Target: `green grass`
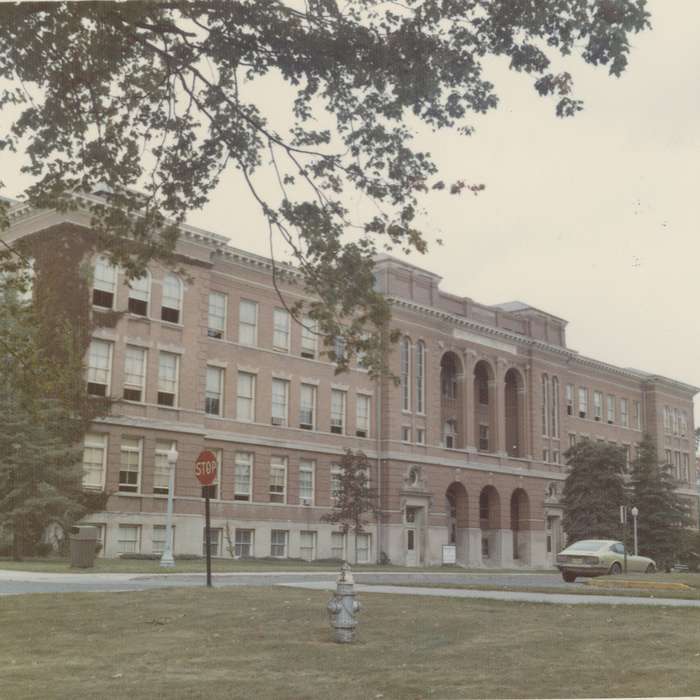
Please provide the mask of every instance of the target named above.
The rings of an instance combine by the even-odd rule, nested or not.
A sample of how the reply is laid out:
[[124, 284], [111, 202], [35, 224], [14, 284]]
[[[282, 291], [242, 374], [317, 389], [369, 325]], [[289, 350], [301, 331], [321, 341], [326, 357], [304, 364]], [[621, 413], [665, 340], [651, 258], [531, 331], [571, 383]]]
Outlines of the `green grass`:
[[680, 573], [672, 572], [668, 573], [662, 572], [657, 572], [653, 574], [629, 573], [616, 576], [602, 576], [597, 578], [598, 581], [611, 581], [622, 580], [646, 582], [679, 583], [687, 585], [696, 590], [700, 593], [700, 573]]
[[689, 696], [700, 688], [700, 611], [686, 609], [597, 606], [559, 606], [372, 594], [361, 594], [362, 610], [357, 644], [334, 645], [324, 610], [329, 593], [295, 589], [265, 588], [223, 588], [219, 589], [172, 589], [134, 593], [50, 594], [6, 597], [0, 609], [0, 662], [3, 700], [97, 698], [147, 700], [154, 698], [210, 699], [251, 698], [262, 699], [453, 698]]

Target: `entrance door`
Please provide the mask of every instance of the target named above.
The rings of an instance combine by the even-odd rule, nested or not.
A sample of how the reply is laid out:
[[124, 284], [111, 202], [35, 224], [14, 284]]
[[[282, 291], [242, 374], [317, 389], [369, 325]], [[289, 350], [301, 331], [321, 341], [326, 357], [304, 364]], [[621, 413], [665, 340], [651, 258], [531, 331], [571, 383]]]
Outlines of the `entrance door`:
[[406, 566], [417, 566], [419, 560], [418, 551], [418, 542], [416, 524], [416, 514], [417, 508], [407, 506], [405, 515], [406, 523], [405, 541], [406, 545], [405, 560]]

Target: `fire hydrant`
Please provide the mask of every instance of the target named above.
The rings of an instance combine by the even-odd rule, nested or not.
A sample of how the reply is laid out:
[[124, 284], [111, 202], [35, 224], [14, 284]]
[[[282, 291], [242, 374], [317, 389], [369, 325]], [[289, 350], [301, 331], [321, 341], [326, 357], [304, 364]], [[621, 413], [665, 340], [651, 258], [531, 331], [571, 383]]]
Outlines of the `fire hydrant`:
[[337, 586], [335, 596], [329, 601], [327, 608], [331, 625], [335, 631], [335, 641], [339, 643], [349, 643], [353, 641], [354, 631], [357, 624], [356, 614], [360, 609], [360, 602], [355, 600], [354, 581], [349, 565], [344, 562], [337, 580]]

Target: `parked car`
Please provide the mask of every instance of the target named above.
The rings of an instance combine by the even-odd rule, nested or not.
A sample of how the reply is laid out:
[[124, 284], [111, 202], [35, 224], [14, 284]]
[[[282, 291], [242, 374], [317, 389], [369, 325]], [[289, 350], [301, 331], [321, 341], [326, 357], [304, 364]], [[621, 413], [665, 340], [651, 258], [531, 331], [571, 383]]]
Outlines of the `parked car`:
[[[556, 565], [562, 574], [564, 581], [569, 582], [575, 581], [576, 577], [590, 577], [608, 574], [621, 574], [624, 569], [625, 551], [622, 543], [614, 540], [583, 540], [570, 545], [559, 553], [556, 558]], [[647, 557], [634, 555], [627, 552], [627, 572], [653, 573], [656, 569], [655, 561]]]

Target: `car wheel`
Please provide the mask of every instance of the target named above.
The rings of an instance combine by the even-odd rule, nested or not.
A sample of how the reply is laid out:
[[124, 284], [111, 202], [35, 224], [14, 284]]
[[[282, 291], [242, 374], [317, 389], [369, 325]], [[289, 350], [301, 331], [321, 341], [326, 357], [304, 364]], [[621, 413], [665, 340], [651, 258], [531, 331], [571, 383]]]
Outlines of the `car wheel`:
[[609, 574], [612, 575], [620, 575], [622, 572], [622, 568], [619, 562], [614, 562], [611, 566], [609, 570]]
[[654, 564], [649, 564], [646, 569], [645, 572], [647, 574], [651, 574], [655, 573], [656, 570]]
[[576, 576], [573, 572], [563, 571], [562, 574], [563, 580], [568, 583], [571, 583], [575, 582]]

